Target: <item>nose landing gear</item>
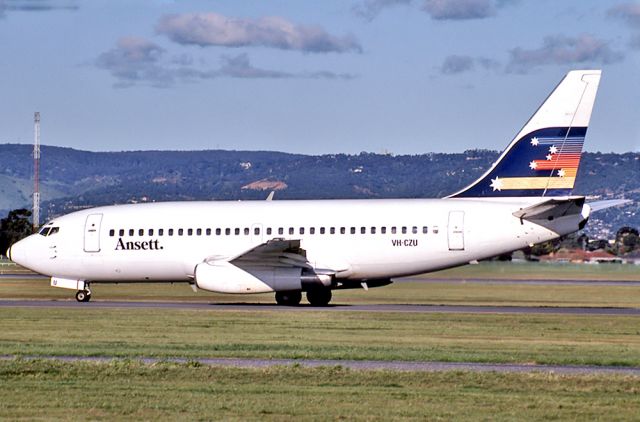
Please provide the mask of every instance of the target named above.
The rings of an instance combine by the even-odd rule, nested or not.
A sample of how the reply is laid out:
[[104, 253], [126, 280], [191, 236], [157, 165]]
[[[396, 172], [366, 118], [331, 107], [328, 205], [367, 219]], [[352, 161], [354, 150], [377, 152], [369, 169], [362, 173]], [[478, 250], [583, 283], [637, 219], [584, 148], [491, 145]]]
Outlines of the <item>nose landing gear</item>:
[[91, 291], [88, 289], [84, 290], [81, 290], [77, 291], [76, 296], [76, 300], [79, 302], [89, 302], [91, 298]]

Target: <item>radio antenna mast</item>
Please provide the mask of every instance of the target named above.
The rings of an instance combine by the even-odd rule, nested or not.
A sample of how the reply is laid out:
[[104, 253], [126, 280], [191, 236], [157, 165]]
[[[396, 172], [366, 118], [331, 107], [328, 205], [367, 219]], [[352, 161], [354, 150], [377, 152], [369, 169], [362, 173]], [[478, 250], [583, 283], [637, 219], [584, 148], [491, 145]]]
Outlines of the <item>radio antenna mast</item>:
[[34, 232], [37, 230], [40, 224], [40, 202], [39, 179], [40, 153], [40, 112], [34, 112], [34, 147], [33, 151], [34, 167], [34, 181], [33, 204], [32, 223]]

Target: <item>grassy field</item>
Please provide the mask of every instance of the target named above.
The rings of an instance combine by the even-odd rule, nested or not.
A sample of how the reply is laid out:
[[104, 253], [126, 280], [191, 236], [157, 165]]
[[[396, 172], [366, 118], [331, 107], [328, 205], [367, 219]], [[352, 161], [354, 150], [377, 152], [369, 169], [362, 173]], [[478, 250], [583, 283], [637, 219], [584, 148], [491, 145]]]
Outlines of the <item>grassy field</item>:
[[[0, 360], [0, 419], [176, 420], [182, 419], [269, 420], [392, 420], [521, 420], [525, 419], [636, 420], [640, 411], [640, 377], [582, 375], [473, 373], [469, 372], [417, 373], [348, 370], [340, 367], [304, 368], [296, 366], [253, 369], [224, 368], [172, 363], [143, 364], [134, 360], [141, 357], [175, 358], [234, 357], [428, 361], [451, 361], [640, 366], [640, 326], [637, 316], [498, 314], [444, 314], [298, 311], [269, 307], [246, 311], [158, 309], [97, 309], [88, 304], [77, 308], [0, 308], [0, 355], [35, 356], [69, 355], [118, 357], [132, 360], [96, 363], [17, 360]], [[557, 266], [482, 264], [423, 276], [443, 280], [402, 282], [378, 289], [335, 292], [334, 303], [386, 303], [640, 307], [640, 287], [632, 285], [517, 285], [453, 281], [478, 278], [487, 280], [544, 278], [576, 280], [639, 280], [637, 266]], [[273, 303], [273, 295], [233, 296], [191, 291], [185, 284], [95, 285], [93, 289], [96, 300], [179, 300], [213, 302], [250, 302]], [[0, 298], [73, 300], [73, 291], [49, 287], [47, 280], [1, 279]]]
[[482, 374], [459, 372], [435, 373], [412, 373], [377, 371], [352, 371], [337, 367], [311, 369], [292, 366], [263, 369], [237, 369], [166, 363], [147, 365], [135, 362], [87, 363], [62, 363], [50, 361], [19, 361], [0, 361], [0, 419], [176, 420], [180, 419], [199, 420], [424, 420], [636, 420], [640, 411], [639, 378], [618, 376], [562, 376], [551, 374]]
[[302, 358], [326, 359], [495, 362], [640, 366], [640, 326], [636, 317], [615, 316], [462, 314], [424, 314], [349, 312], [300, 312], [281, 310], [221, 311], [161, 309], [94, 309], [84, 307], [75, 309], [33, 308], [0, 308], [0, 355], [62, 355], [135, 357], [182, 357], [186, 358], [213, 357]]

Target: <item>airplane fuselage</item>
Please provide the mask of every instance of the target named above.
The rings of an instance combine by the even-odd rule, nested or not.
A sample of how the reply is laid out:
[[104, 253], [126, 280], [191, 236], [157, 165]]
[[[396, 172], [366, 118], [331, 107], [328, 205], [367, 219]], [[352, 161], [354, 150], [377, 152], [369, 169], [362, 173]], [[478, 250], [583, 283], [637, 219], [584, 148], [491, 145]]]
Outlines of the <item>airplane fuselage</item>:
[[[471, 200], [449, 199], [205, 202], [174, 202], [108, 206], [79, 211], [56, 219], [48, 225], [59, 229], [50, 235], [35, 234], [26, 239], [20, 253], [29, 254], [30, 269], [54, 277], [101, 282], [192, 281], [196, 266], [206, 260], [228, 261], [271, 239], [298, 239], [312, 268], [331, 270], [337, 279], [358, 280], [391, 278], [422, 273], [460, 265], [512, 251], [575, 231], [583, 218], [574, 216], [568, 221], [557, 220], [551, 228], [513, 217], [514, 212], [534, 202], [530, 197], [506, 200]], [[12, 258], [18, 262], [23, 259], [14, 252]]]

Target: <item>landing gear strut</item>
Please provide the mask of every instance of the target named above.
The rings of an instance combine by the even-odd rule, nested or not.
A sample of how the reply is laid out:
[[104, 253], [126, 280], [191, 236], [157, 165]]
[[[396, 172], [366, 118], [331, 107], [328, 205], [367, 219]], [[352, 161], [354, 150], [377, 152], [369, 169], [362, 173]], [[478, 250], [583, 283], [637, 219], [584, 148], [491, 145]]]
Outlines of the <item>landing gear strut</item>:
[[300, 291], [280, 291], [275, 293], [275, 298], [278, 305], [285, 306], [295, 306], [299, 305], [301, 301], [302, 295]]
[[331, 289], [327, 288], [314, 288], [306, 292], [308, 302], [313, 306], [322, 307], [327, 306], [331, 300], [332, 296]]
[[81, 290], [77, 291], [76, 296], [76, 300], [79, 302], [89, 302], [91, 298], [91, 291], [87, 289], [85, 290]]

